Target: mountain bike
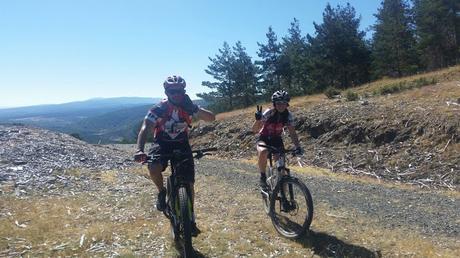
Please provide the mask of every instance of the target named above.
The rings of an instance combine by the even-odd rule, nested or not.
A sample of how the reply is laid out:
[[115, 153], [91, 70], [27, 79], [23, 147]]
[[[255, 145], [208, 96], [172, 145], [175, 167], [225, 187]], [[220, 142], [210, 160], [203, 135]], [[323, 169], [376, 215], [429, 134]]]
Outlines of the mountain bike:
[[[275, 147], [263, 144], [258, 145], [268, 149], [268, 158], [267, 185], [267, 189], [261, 189], [261, 193], [265, 211], [269, 216], [277, 232], [285, 237], [293, 239], [301, 237], [309, 228], [311, 224], [313, 216], [313, 201], [309, 190], [303, 182], [290, 174], [290, 170], [286, 165], [286, 154], [290, 153], [295, 155], [295, 149], [288, 150], [275, 148]], [[275, 156], [277, 156], [277, 160], [274, 161]]]
[[[194, 250], [192, 244], [192, 219], [194, 215], [192, 195], [189, 182], [185, 180], [185, 178], [177, 173], [182, 168], [184, 163], [190, 158], [190, 153], [175, 150], [172, 154], [152, 155], [147, 156], [147, 160], [146, 163], [151, 163], [155, 158], [164, 157], [170, 159], [171, 167], [171, 175], [167, 178], [166, 193], [166, 207], [163, 213], [169, 219], [171, 227], [171, 233], [175, 242], [180, 244], [183, 257], [194, 257]], [[210, 154], [209, 152], [217, 150], [217, 148], [206, 148], [206, 149], [191, 150], [194, 159], [199, 159]]]

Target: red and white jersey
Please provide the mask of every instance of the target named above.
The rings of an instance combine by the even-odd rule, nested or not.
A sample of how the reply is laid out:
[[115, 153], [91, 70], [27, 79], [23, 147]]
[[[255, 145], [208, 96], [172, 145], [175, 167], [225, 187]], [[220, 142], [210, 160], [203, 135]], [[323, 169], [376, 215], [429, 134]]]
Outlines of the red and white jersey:
[[277, 136], [281, 136], [283, 131], [284, 127], [293, 125], [293, 118], [292, 113], [287, 110], [281, 113], [274, 108], [271, 109], [268, 109], [263, 113], [261, 121], [263, 122], [263, 125], [259, 132], [260, 136], [270, 136], [272, 137]]
[[183, 141], [188, 139], [188, 129], [191, 124], [191, 116], [185, 111], [183, 109], [172, 104], [168, 100], [164, 100], [161, 102], [151, 109], [150, 109], [145, 118], [155, 123], [154, 132], [154, 138], [161, 141]]

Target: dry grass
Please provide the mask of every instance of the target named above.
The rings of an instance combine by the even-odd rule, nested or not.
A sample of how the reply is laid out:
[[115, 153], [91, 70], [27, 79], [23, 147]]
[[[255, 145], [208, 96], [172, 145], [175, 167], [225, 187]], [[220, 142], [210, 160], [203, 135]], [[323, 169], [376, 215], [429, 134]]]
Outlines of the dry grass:
[[[451, 85], [448, 90], [439, 90], [438, 97], [450, 98], [455, 99], [460, 97], [460, 87], [458, 87], [460, 79], [460, 66], [455, 66], [446, 69], [400, 78], [387, 78], [376, 81], [353, 88], [351, 89], [360, 96], [371, 96], [384, 87], [406, 83], [417, 83], [417, 81], [426, 81], [427, 85], [420, 85], [414, 88], [409, 95], [403, 97], [411, 97], [419, 99], [423, 99], [428, 96], [431, 100], [433, 94], [427, 91], [437, 89], [429, 88], [425, 89], [432, 81], [436, 84], [440, 82], [449, 82]], [[313, 106], [328, 100], [324, 94], [315, 94], [306, 96], [296, 97], [291, 100], [290, 105], [293, 110], [297, 108], [305, 108]], [[237, 116], [252, 116], [256, 109], [256, 105], [246, 108], [218, 114], [217, 116], [217, 120], [225, 120]], [[258, 105], [268, 107], [272, 105], [269, 101]], [[419, 87], [423, 87], [422, 90], [414, 90]]]
[[[310, 253], [306, 256], [319, 256], [348, 257], [377, 255], [377, 251], [385, 257], [392, 257], [398, 255], [418, 257], [434, 257], [438, 255], [442, 257], [459, 257], [458, 244], [454, 239], [439, 239], [435, 242], [418, 233], [406, 228], [402, 228], [398, 230], [382, 228], [377, 221], [361, 215], [353, 210], [341, 209], [334, 209], [318, 200], [315, 207], [315, 215], [311, 234], [300, 241], [291, 241], [278, 236], [269, 219], [264, 213], [259, 195], [254, 190], [251, 194], [243, 193], [232, 196], [231, 206], [225, 207], [220, 204], [229, 203], [225, 195], [232, 186], [228, 185], [216, 178], [210, 176], [200, 179], [202, 186], [216, 185], [218, 190], [214, 190], [212, 202], [198, 199], [199, 204], [199, 221], [206, 233], [201, 235], [195, 242], [198, 249], [204, 253], [211, 253], [216, 256], [229, 255], [228, 249], [233, 250], [232, 254], [255, 256], [265, 254], [270, 255], [285, 254], [280, 257], [301, 257]], [[202, 196], [206, 190], [201, 190], [197, 196]], [[285, 251], [290, 250], [289, 256]], [[336, 254], [331, 253], [334, 248]]]
[[[315, 105], [320, 103], [327, 98], [322, 94], [317, 94], [313, 95], [298, 97], [294, 97], [289, 103], [292, 110], [301, 107], [307, 107]], [[256, 110], [257, 104], [249, 107], [242, 109], [217, 114], [216, 120], [225, 120], [237, 116], [249, 116], [253, 117]], [[264, 103], [258, 103], [264, 108], [262, 109], [268, 108], [272, 106], [272, 102], [266, 102]]]
[[[386, 229], [377, 220], [364, 216], [356, 211], [344, 208], [331, 208], [320, 200], [315, 200], [315, 213], [311, 234], [298, 241], [292, 241], [279, 236], [274, 229], [264, 211], [257, 189], [248, 189], [242, 190], [216, 177], [199, 175], [197, 179], [197, 220], [202, 232], [194, 241], [194, 246], [201, 254], [219, 257], [252, 256], [260, 257], [265, 255], [280, 257], [352, 257], [359, 256], [369, 257], [380, 255], [387, 257], [401, 256], [422, 257], [460, 257], [458, 239], [441, 238], [431, 239], [408, 228]], [[116, 194], [104, 190], [67, 197], [31, 197], [24, 199], [15, 197], [1, 196], [0, 209], [0, 256], [6, 252], [11, 256], [80, 256], [85, 257], [119, 255], [125, 257], [161, 255], [171, 257], [176, 253], [170, 238], [168, 221], [158, 212], [152, 212], [152, 184], [146, 179], [126, 185], [130, 191]], [[100, 176], [101, 180], [115, 184], [118, 177], [116, 171], [105, 171]], [[299, 171], [316, 176], [329, 176], [330, 171], [307, 168]], [[143, 174], [147, 171], [134, 169], [133, 174]]]
[[122, 254], [129, 255], [134, 254], [133, 250], [143, 243], [137, 242], [141, 235], [150, 238], [158, 234], [164, 235], [168, 233], [166, 225], [151, 223], [148, 208], [151, 202], [151, 196], [148, 196], [148, 201], [138, 200], [125, 200], [121, 203], [113, 196], [107, 195], [101, 192], [97, 196], [86, 194], [66, 198], [36, 197], [21, 199], [3, 196], [0, 208], [2, 216], [0, 218], [0, 257], [5, 250], [10, 255], [18, 255], [63, 256], [73, 255], [86, 256], [102, 255], [100, 250], [104, 250], [105, 254]]
[[[328, 235], [333, 236], [342, 242], [358, 246], [362, 246], [372, 250], [378, 250], [383, 257], [408, 256], [413, 257], [457, 257], [460, 255], [459, 244], [455, 239], [451, 239], [439, 237], [436, 239], [430, 239], [425, 236], [406, 228], [402, 227], [398, 229], [388, 229], [380, 226], [378, 221], [359, 214], [352, 210], [343, 209], [333, 209], [322, 203], [316, 204], [314, 231], [319, 231]], [[344, 248], [339, 249], [339, 256], [346, 255], [351, 251]]]
[[404, 82], [410, 82], [422, 79], [426, 79], [428, 82], [433, 80], [437, 82], [442, 82], [451, 81], [459, 78], [460, 72], [460, 66], [453, 66], [453, 67], [431, 72], [416, 75], [400, 78], [387, 78], [376, 81], [356, 88], [356, 91], [361, 94], [366, 93], [372, 93], [385, 86], [390, 85], [398, 84]]
[[[290, 168], [296, 173], [308, 176], [317, 177], [322, 177], [336, 180], [340, 181], [353, 182], [357, 182], [367, 184], [379, 185], [383, 186], [387, 188], [393, 188], [402, 189], [420, 192], [427, 192], [434, 193], [445, 196], [456, 198], [460, 198], [460, 192], [456, 191], [452, 191], [447, 189], [441, 189], [437, 190], [431, 189], [422, 189], [419, 187], [413, 185], [402, 183], [398, 181], [386, 181], [373, 177], [369, 176], [365, 176], [353, 175], [345, 173], [337, 173], [325, 168], [310, 166], [303, 166], [301, 167], [296, 164], [289, 164]], [[257, 165], [257, 161], [256, 157], [239, 161], [244, 162], [253, 165]], [[246, 171], [238, 171], [241, 173], [251, 173]], [[213, 159], [219, 159], [214, 157], [213, 157]]]

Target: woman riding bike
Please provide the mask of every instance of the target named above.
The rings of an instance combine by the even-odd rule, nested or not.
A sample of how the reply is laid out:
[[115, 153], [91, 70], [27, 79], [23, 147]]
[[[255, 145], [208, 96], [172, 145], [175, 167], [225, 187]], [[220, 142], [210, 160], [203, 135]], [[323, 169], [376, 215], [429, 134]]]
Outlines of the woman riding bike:
[[[284, 89], [274, 92], [271, 98], [273, 107], [262, 113], [262, 107], [257, 106], [257, 111], [255, 114], [255, 121], [252, 127], [253, 132], [259, 134], [257, 140], [258, 164], [260, 175], [260, 186], [263, 190], [267, 188], [266, 177], [267, 159], [268, 151], [266, 147], [259, 146], [259, 144], [272, 146], [276, 148], [283, 149], [284, 147], [282, 136], [283, 128], [287, 128], [291, 139], [296, 148], [296, 153], [301, 154], [303, 153], [293, 122], [293, 117], [291, 112], [286, 108], [289, 106], [290, 96]], [[275, 155], [275, 161], [277, 158]]]
[[[192, 116], [205, 121], [215, 121], [215, 114], [194, 104], [185, 92], [186, 82], [182, 77], [174, 75], [169, 77], [164, 81], [163, 85], [167, 98], [149, 110], [144, 120], [137, 139], [138, 150], [135, 155], [135, 160], [139, 162], [145, 162], [147, 157], [144, 151], [147, 136], [147, 132], [151, 130], [154, 137], [154, 143], [152, 148], [149, 152], [150, 155], [161, 156], [156, 160], [152, 161], [148, 167], [151, 178], [159, 191], [156, 206], [159, 211], [163, 211], [166, 206], [165, 200], [166, 194], [166, 189], [163, 183], [163, 177], [161, 172], [165, 170], [168, 164], [169, 158], [166, 157], [175, 150], [191, 154], [187, 162], [180, 171], [190, 184], [190, 189], [192, 189], [192, 207], [193, 205], [194, 187], [193, 189], [195, 169], [188, 137], [188, 129], [191, 123]], [[196, 226], [193, 215], [192, 222], [192, 234], [196, 235], [199, 231]]]

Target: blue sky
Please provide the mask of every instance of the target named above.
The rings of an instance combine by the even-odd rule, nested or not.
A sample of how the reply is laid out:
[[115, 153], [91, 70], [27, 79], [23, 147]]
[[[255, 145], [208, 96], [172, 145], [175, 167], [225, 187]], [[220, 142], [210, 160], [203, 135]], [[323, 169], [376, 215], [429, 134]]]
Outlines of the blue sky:
[[370, 0], [330, 1], [284, 0], [236, 0], [228, 1], [196, 0], [192, 1], [180, 0], [157, 1], [137, 0], [5, 0], [0, 2], [0, 107], [26, 106], [40, 104], [61, 103], [98, 97], [141, 96], [148, 97], [163, 97], [162, 81], [170, 74], [181, 74], [187, 81], [187, 91], [194, 98], [195, 94], [210, 90], [200, 85], [203, 80], [213, 80], [203, 71], [210, 63], [208, 57], [214, 57], [226, 40], [232, 47], [239, 39], [253, 60], [257, 58], [258, 42], [265, 43], [268, 27], [272, 26], [279, 39], [285, 35], [294, 17], [299, 20], [303, 35], [314, 34], [313, 22], [321, 23], [323, 10], [328, 2], [333, 6], [349, 2], [362, 17], [361, 29], [365, 30], [375, 22], [374, 15], [381, 1]]

